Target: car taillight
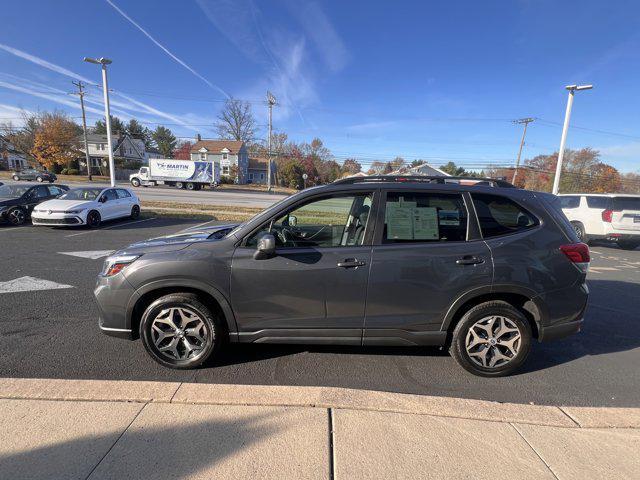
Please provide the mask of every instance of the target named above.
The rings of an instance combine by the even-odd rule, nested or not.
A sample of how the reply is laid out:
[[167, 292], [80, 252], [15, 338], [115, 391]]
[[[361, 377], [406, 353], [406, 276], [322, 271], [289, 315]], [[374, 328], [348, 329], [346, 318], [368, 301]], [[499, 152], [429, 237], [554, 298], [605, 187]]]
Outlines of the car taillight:
[[578, 268], [584, 272], [586, 272], [588, 269], [590, 261], [590, 256], [589, 247], [584, 243], [574, 243], [572, 244], [561, 245], [560, 249], [571, 262], [575, 264]]
[[609, 209], [602, 211], [602, 219], [604, 222], [611, 223], [612, 221], [612, 217], [613, 211]]

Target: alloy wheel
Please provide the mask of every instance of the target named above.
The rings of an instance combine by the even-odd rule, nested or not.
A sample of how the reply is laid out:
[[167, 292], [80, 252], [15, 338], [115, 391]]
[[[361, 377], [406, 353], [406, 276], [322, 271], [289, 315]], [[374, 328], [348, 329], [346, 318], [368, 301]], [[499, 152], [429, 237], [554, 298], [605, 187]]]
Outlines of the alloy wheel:
[[203, 354], [210, 341], [207, 326], [198, 313], [186, 307], [171, 307], [162, 310], [153, 320], [151, 324], [151, 337], [156, 349], [160, 355], [170, 360], [195, 360]]
[[21, 225], [25, 220], [25, 214], [23, 210], [19, 208], [15, 208], [8, 213], [8, 216], [11, 223], [15, 225]]
[[473, 363], [484, 368], [495, 368], [503, 366], [517, 357], [521, 344], [522, 334], [516, 323], [504, 316], [492, 315], [479, 320], [470, 327], [467, 333], [465, 343], [466, 352]]

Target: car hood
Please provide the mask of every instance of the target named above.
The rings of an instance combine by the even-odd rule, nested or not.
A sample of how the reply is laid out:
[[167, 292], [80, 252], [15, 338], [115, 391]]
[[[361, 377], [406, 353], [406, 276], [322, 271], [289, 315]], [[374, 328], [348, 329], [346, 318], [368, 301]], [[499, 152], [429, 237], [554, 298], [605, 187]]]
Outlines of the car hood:
[[237, 226], [237, 223], [204, 227], [194, 227], [174, 234], [153, 238], [132, 244], [118, 252], [118, 254], [135, 254], [174, 251], [181, 250], [195, 243], [206, 241], [214, 241], [223, 238], [230, 231]]
[[73, 200], [55, 199], [46, 201], [40, 204], [36, 208], [39, 210], [47, 210], [62, 211], [76, 209], [83, 209], [88, 208], [95, 205], [95, 201], [81, 200]]

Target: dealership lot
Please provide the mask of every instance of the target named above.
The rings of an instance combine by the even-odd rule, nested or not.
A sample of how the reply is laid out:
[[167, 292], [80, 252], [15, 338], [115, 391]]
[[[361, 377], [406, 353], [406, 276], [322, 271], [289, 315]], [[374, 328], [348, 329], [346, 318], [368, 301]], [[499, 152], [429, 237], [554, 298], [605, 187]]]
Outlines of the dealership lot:
[[545, 344], [536, 344], [523, 371], [511, 377], [494, 379], [474, 377], [462, 371], [448, 354], [437, 349], [424, 349], [246, 345], [230, 345], [216, 362], [196, 371], [174, 371], [161, 368], [146, 355], [141, 344], [105, 337], [97, 329], [97, 309], [92, 294], [95, 278], [107, 254], [134, 241], [175, 232], [202, 223], [184, 219], [152, 217], [106, 224], [95, 230], [79, 230], [0, 226], [0, 333], [0, 372], [6, 377], [167, 380], [208, 383], [219, 383], [336, 386], [526, 403], [605, 406], [640, 406], [640, 312], [637, 307], [640, 296], [640, 251], [623, 251], [611, 245], [592, 246], [592, 267], [588, 277], [591, 294], [584, 332], [564, 340]]

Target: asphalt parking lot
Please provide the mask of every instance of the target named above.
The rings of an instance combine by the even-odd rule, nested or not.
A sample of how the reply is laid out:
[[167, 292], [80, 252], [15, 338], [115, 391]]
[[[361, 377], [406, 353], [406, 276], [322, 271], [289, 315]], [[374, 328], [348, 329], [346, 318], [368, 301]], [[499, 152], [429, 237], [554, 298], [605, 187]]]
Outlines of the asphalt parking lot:
[[83, 230], [0, 226], [0, 377], [164, 380], [211, 383], [335, 386], [524, 403], [593, 406], [640, 406], [640, 249], [629, 253], [609, 244], [592, 247], [592, 267], [588, 277], [591, 294], [584, 332], [568, 339], [546, 344], [536, 344], [523, 371], [509, 378], [491, 379], [474, 377], [460, 369], [448, 354], [435, 348], [372, 348], [264, 345], [229, 345], [220, 357], [197, 371], [175, 371], [162, 368], [148, 357], [141, 344], [103, 336], [97, 326], [98, 311], [91, 291], [106, 254], [132, 242], [181, 230], [196, 225], [198, 221], [158, 217], [104, 224], [99, 230]]

